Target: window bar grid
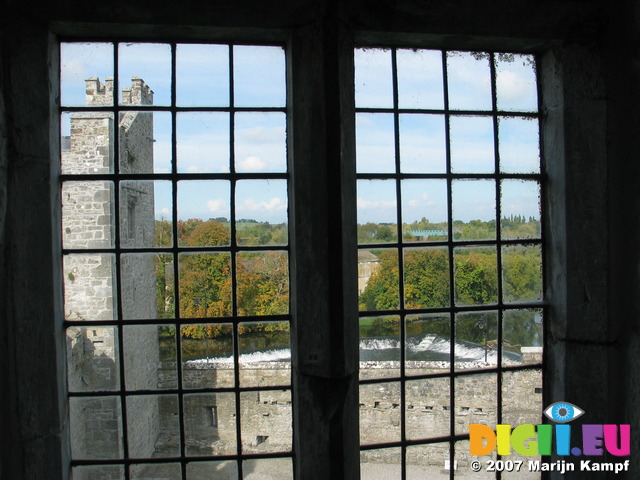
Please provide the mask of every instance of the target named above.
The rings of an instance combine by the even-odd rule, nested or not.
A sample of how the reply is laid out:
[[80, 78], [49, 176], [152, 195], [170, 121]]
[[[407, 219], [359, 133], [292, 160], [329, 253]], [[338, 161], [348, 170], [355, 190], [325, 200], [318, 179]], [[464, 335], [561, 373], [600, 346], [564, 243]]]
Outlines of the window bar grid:
[[[457, 434], [455, 429], [456, 399], [456, 379], [474, 375], [494, 376], [496, 386], [495, 403], [497, 424], [503, 421], [503, 374], [507, 372], [532, 371], [540, 369], [543, 364], [503, 365], [504, 322], [506, 312], [531, 309], [541, 310], [544, 319], [547, 308], [544, 301], [521, 301], [508, 303], [504, 296], [504, 267], [503, 248], [509, 246], [539, 246], [542, 258], [542, 292], [544, 292], [544, 229], [534, 238], [504, 238], [501, 222], [503, 209], [502, 180], [533, 180], [539, 188], [540, 205], [544, 205], [543, 152], [540, 151], [540, 173], [503, 172], [501, 168], [499, 126], [499, 118], [540, 118], [540, 85], [536, 70], [537, 111], [503, 111], [498, 108], [496, 63], [498, 53], [488, 51], [491, 87], [491, 107], [489, 111], [450, 110], [447, 56], [448, 51], [441, 49], [444, 109], [422, 109], [398, 108], [398, 79], [397, 48], [391, 48], [393, 108], [356, 107], [356, 113], [393, 113], [394, 157], [394, 173], [357, 172], [358, 180], [394, 180], [398, 234], [395, 242], [358, 244], [361, 250], [392, 248], [398, 251], [399, 309], [360, 310], [359, 317], [383, 317], [387, 315], [399, 315], [401, 324], [400, 337], [400, 377], [361, 379], [360, 385], [401, 382], [401, 441], [360, 445], [362, 451], [375, 449], [401, 447], [401, 479], [407, 478], [407, 446], [432, 444], [443, 440], [449, 442], [449, 479], [456, 476], [454, 465], [457, 443], [468, 439], [468, 434]], [[442, 179], [446, 181], [447, 225], [448, 238], [444, 241], [419, 241], [407, 243], [403, 236], [402, 183], [404, 179]], [[404, 250], [409, 244], [412, 248], [429, 247], [447, 247], [449, 266], [449, 306], [440, 308], [422, 308], [407, 310], [404, 291]], [[445, 122], [445, 151], [446, 173], [404, 173], [401, 168], [401, 148], [399, 138], [399, 121], [400, 113], [442, 114]], [[407, 377], [406, 366], [406, 334], [405, 327], [407, 316], [422, 313], [449, 313], [451, 346], [448, 373], [429, 373], [422, 375]], [[416, 440], [406, 440], [406, 381], [435, 378], [449, 378], [450, 415], [449, 422], [449, 436]], [[496, 222], [495, 239], [454, 239], [453, 184], [454, 180], [490, 180], [494, 182], [495, 202], [494, 218]], [[451, 115], [491, 118], [493, 133], [494, 173], [461, 173], [452, 169], [451, 145]], [[497, 328], [496, 365], [488, 368], [465, 370], [456, 369], [455, 353], [456, 321], [458, 313], [485, 312], [496, 311]], [[497, 300], [493, 303], [478, 305], [460, 305], [456, 298], [456, 250], [462, 247], [477, 247], [488, 246], [495, 248]], [[547, 324], [543, 320], [543, 334], [546, 334]], [[538, 221], [544, 227], [544, 215]], [[539, 139], [541, 129], [538, 123], [537, 135]]]
[[[240, 315], [238, 310], [237, 253], [242, 252], [263, 252], [276, 250], [287, 255], [290, 251], [289, 245], [237, 245], [235, 198], [236, 181], [244, 179], [288, 180], [289, 173], [238, 173], [235, 169], [235, 112], [288, 112], [286, 107], [234, 107], [233, 62], [233, 44], [227, 44], [229, 52], [230, 83], [229, 87], [230, 107], [177, 107], [176, 102], [176, 42], [164, 42], [171, 47], [171, 101], [169, 106], [126, 105], [120, 102], [120, 93], [118, 68], [120, 42], [111, 43], [113, 49], [113, 101], [111, 105], [61, 106], [60, 113], [89, 112], [109, 112], [113, 117], [114, 126], [112, 134], [113, 150], [112, 174], [74, 174], [65, 172], [60, 175], [60, 183], [88, 181], [112, 182], [113, 246], [102, 248], [78, 248], [63, 246], [61, 254], [65, 256], [76, 254], [113, 254], [113, 271], [114, 319], [98, 321], [96, 326], [113, 328], [118, 336], [116, 343], [119, 378], [117, 390], [69, 391], [68, 398], [117, 398], [120, 406], [119, 419], [121, 454], [113, 458], [75, 458], [70, 461], [71, 467], [108, 465], [121, 466], [124, 478], [128, 480], [135, 474], [131, 468], [135, 464], [175, 463], [180, 465], [181, 478], [187, 479], [187, 463], [196, 462], [232, 460], [237, 464], [238, 479], [243, 477], [243, 460], [252, 459], [293, 458], [292, 450], [251, 453], [242, 450], [241, 392], [288, 391], [292, 384], [250, 386], [240, 385], [238, 326], [241, 322], [264, 321], [284, 321], [291, 324], [291, 314]], [[223, 179], [230, 183], [230, 242], [228, 246], [214, 247], [190, 247], [179, 245], [178, 206], [178, 186], [179, 180], [206, 180]], [[171, 182], [172, 242], [171, 247], [123, 247], [121, 236], [121, 182], [132, 180], [167, 180]], [[231, 267], [231, 316], [218, 318], [183, 318], [181, 311], [178, 259], [181, 253], [214, 252], [229, 252]], [[172, 257], [174, 319], [168, 322], [158, 318], [125, 319], [122, 294], [123, 288], [121, 256], [128, 253], [135, 254], [147, 253], [168, 254]], [[177, 113], [183, 111], [221, 111], [229, 113], [230, 128], [229, 137], [230, 170], [228, 174], [209, 173], [196, 175], [178, 172], [177, 159]], [[184, 388], [180, 328], [186, 324], [232, 324], [233, 345], [234, 383], [232, 387]], [[127, 388], [127, 369], [124, 358], [124, 326], [156, 325], [160, 323], [171, 324], [175, 329], [176, 387], [145, 390]], [[118, 125], [120, 113], [144, 110], [151, 113], [165, 111], [170, 113], [171, 133], [171, 173], [161, 174], [154, 172], [131, 174], [120, 172], [120, 147], [121, 133]], [[236, 453], [203, 457], [187, 455], [185, 425], [185, 395], [200, 393], [233, 393], [235, 400], [235, 423]], [[131, 458], [130, 452], [127, 402], [130, 396], [160, 396], [168, 394], [177, 397], [179, 449], [179, 455], [154, 458]], [[95, 324], [69, 319], [64, 322], [66, 328], [75, 326], [87, 328]]]

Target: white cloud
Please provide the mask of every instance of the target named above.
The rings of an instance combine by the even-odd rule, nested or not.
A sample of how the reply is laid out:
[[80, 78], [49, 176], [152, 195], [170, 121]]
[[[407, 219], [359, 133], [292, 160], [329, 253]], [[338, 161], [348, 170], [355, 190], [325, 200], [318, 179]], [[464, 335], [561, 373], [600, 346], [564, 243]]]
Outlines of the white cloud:
[[366, 200], [358, 196], [357, 201], [357, 209], [387, 208], [391, 208], [396, 207], [396, 201], [394, 200], [387, 201], [381, 200]]
[[285, 211], [287, 208], [287, 204], [285, 200], [279, 197], [273, 197], [268, 200], [256, 200], [252, 197], [247, 197], [237, 208], [238, 212], [249, 212], [253, 213], [258, 212], [270, 212]]
[[240, 172], [263, 172], [268, 170], [268, 164], [263, 160], [259, 157], [255, 156], [250, 156], [237, 163], [237, 170]]
[[531, 89], [528, 80], [517, 73], [512, 71], [503, 71], [498, 73], [496, 80], [497, 84], [497, 90], [504, 101], [513, 101], [520, 100], [529, 96]]
[[222, 199], [212, 199], [207, 202], [207, 210], [212, 213], [219, 214], [228, 214], [229, 209], [227, 201]]

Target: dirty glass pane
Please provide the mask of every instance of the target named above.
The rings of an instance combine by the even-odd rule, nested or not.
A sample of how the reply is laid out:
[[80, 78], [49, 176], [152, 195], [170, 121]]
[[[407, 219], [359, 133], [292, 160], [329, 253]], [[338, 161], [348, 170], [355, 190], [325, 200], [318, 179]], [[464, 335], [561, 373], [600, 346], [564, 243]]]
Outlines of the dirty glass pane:
[[291, 458], [282, 458], [249, 459], [242, 462], [243, 474], [243, 480], [293, 480], [293, 463]]
[[125, 372], [125, 386], [128, 391], [168, 389], [177, 388], [176, 349], [175, 325], [124, 325], [123, 330], [124, 351], [123, 356]]
[[533, 246], [515, 245], [502, 248], [502, 267], [503, 299], [506, 303], [529, 302], [533, 302], [542, 300], [542, 251], [540, 246]]
[[539, 309], [524, 309], [520, 310], [508, 310], [503, 313], [503, 342], [502, 346], [503, 350], [503, 365], [539, 364], [542, 363], [543, 347], [543, 312]]
[[[113, 82], [114, 68], [113, 54], [114, 48], [113, 43], [91, 42], [63, 42], [60, 46], [60, 76], [61, 106], [84, 106], [92, 95], [98, 92], [94, 89], [97, 85], [98, 78], [103, 82], [110, 78]], [[111, 96], [109, 101], [100, 102], [104, 105], [113, 105], [113, 97]]]
[[401, 353], [400, 334], [400, 318], [396, 316], [381, 316], [377, 317], [361, 317], [359, 321], [359, 329], [360, 335], [359, 346], [360, 376], [361, 380], [376, 378], [396, 377], [400, 375], [400, 357]]
[[391, 51], [387, 49], [364, 48], [355, 50], [355, 95], [356, 107], [360, 108], [373, 107], [393, 107], [393, 81], [391, 59]]
[[113, 248], [115, 239], [114, 194], [114, 187], [113, 182], [97, 181], [70, 181], [63, 183], [61, 195], [62, 199], [62, 239], [64, 248], [72, 249], [84, 249]]
[[221, 461], [211, 462], [207, 461], [199, 462], [195, 462], [195, 461], [187, 463], [186, 471], [187, 473], [186, 480], [200, 480], [208, 478], [213, 478], [223, 480], [236, 480], [238, 473], [237, 462], [228, 460], [226, 461]]
[[171, 114], [167, 112], [128, 111], [120, 115], [119, 128], [119, 163], [120, 173], [125, 174], [152, 173], [170, 173], [172, 169], [172, 125]]
[[470, 312], [457, 314], [455, 321], [456, 342], [454, 348], [454, 352], [456, 360], [456, 369], [471, 369], [494, 368], [498, 365], [498, 315], [496, 311], [485, 311], [481, 312]]
[[291, 390], [262, 390], [264, 391], [241, 392], [241, 425], [242, 447], [243, 453], [291, 452], [292, 448], [292, 423]]
[[498, 117], [498, 137], [500, 160], [500, 171], [506, 173], [540, 173], [540, 155], [539, 124], [537, 119], [525, 117]]
[[449, 107], [454, 110], [492, 110], [490, 59], [488, 53], [480, 52], [461, 52], [453, 51], [446, 54], [449, 101]]
[[495, 69], [496, 67], [496, 84], [497, 106], [499, 110], [531, 112], [537, 111], [538, 104], [535, 57], [532, 55], [527, 55], [507, 53], [501, 53], [496, 56]]
[[[484, 423], [493, 427], [497, 424], [497, 374], [493, 373], [482, 373], [469, 375], [459, 376], [455, 378], [455, 405], [456, 411], [455, 434], [464, 434], [469, 432], [469, 424], [480, 423]], [[464, 452], [467, 456], [470, 454], [468, 447]]]
[[421, 480], [429, 478], [448, 478], [450, 465], [450, 447], [449, 443], [435, 443], [431, 444], [408, 446], [406, 450], [407, 480]]
[[122, 90], [119, 103], [124, 105], [135, 104], [159, 105], [166, 106], [171, 104], [171, 87], [172, 83], [171, 68], [171, 48], [169, 44], [139, 43], [125, 43], [119, 45], [118, 70], [119, 83]]
[[61, 173], [70, 175], [79, 174], [109, 174], [114, 172], [114, 113], [101, 111], [92, 111], [90, 112], [82, 112], [62, 113], [61, 118]]
[[404, 305], [407, 309], [430, 308], [439, 308], [448, 306], [450, 302], [450, 291], [449, 284], [450, 280], [449, 261], [449, 256], [446, 248], [413, 248], [404, 250], [404, 292], [405, 300]]
[[442, 109], [444, 105], [444, 99], [442, 65], [442, 52], [434, 50], [412, 49], [397, 49], [398, 102], [399, 108]]
[[272, 321], [268, 322], [241, 322], [238, 327], [239, 341], [239, 356], [240, 382], [241, 386], [274, 386], [278, 385], [287, 386], [291, 384], [291, 352], [290, 325], [288, 321]]
[[406, 433], [407, 439], [423, 439], [447, 436], [450, 431], [450, 421], [451, 411], [444, 408], [450, 405], [450, 378], [433, 378], [422, 380], [408, 380], [405, 384], [406, 420]]
[[120, 246], [130, 248], [146, 248], [160, 246], [171, 246], [172, 229], [170, 224], [162, 224], [172, 217], [172, 201], [171, 182], [165, 181], [139, 180], [141, 181], [126, 181], [120, 182]]
[[441, 373], [449, 371], [450, 365], [451, 336], [450, 315], [446, 313], [435, 313], [433, 314], [422, 314], [408, 315], [405, 320], [406, 345], [405, 350], [405, 375], [414, 376], [435, 373]]

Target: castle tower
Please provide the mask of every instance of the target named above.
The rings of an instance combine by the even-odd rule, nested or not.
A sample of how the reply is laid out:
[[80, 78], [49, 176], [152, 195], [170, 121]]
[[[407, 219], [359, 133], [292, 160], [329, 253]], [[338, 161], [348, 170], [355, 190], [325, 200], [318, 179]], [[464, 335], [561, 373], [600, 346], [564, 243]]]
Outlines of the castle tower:
[[[154, 246], [154, 182], [146, 180], [100, 180], [100, 174], [116, 174], [153, 173], [153, 112], [124, 110], [115, 122], [113, 112], [93, 110], [70, 114], [70, 136], [62, 139], [61, 172], [68, 175], [95, 175], [96, 180], [65, 181], [62, 189], [63, 245], [65, 249], [114, 249], [118, 236], [120, 248], [137, 248]], [[64, 262], [65, 294], [65, 319], [72, 321], [87, 321], [88, 327], [72, 327], [67, 330], [69, 386], [70, 391], [107, 391], [120, 389], [120, 361], [125, 365], [125, 387], [129, 390], [156, 390], [159, 354], [157, 326], [99, 327], [100, 321], [146, 319], [156, 319], [155, 270], [155, 254], [120, 253], [119, 264], [112, 252], [66, 254]], [[90, 458], [96, 451], [115, 459], [120, 456], [118, 437], [122, 431], [107, 433], [116, 428], [120, 405], [115, 397], [96, 397], [95, 401], [78, 400], [78, 409], [71, 405], [78, 427], [74, 429], [72, 442], [77, 454]], [[158, 429], [158, 406], [156, 397], [148, 396], [132, 404], [138, 411], [129, 411], [129, 432], [143, 432], [144, 437], [130, 442], [130, 454], [137, 456], [152, 456]], [[114, 105], [113, 78], [107, 77], [104, 84], [95, 76], [86, 80], [86, 104], [92, 107]], [[139, 77], [133, 77], [131, 86], [122, 89], [121, 104], [126, 105], [153, 105], [153, 91]], [[119, 351], [119, 335], [123, 336], [123, 351]], [[120, 277], [120, 289], [117, 288], [117, 272]], [[118, 295], [121, 307], [118, 312]]]

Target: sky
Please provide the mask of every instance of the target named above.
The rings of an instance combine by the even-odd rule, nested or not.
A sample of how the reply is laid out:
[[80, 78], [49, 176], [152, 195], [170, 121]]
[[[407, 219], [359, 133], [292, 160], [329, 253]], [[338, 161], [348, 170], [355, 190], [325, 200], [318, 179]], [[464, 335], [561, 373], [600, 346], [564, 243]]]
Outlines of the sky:
[[[221, 45], [179, 44], [176, 49], [176, 105], [180, 107], [229, 107], [230, 100], [229, 46]], [[176, 168], [179, 173], [225, 173], [230, 171], [230, 121], [228, 112], [178, 112], [176, 119]], [[281, 47], [233, 46], [233, 103], [241, 107], [282, 107], [286, 106], [285, 54]], [[238, 112], [234, 119], [235, 171], [286, 173], [286, 115], [281, 112]], [[445, 117], [437, 113], [404, 113], [399, 115], [399, 141], [401, 173], [445, 173]], [[402, 49], [397, 50], [398, 104], [401, 109], [444, 109], [443, 64], [441, 51]], [[64, 43], [61, 49], [61, 101], [64, 106], [85, 106], [85, 79], [96, 76], [102, 81], [115, 73], [113, 43]], [[489, 55], [450, 51], [446, 58], [449, 105], [454, 110], [490, 111], [491, 93]], [[450, 122], [452, 172], [460, 173], [493, 173], [495, 166], [492, 118], [452, 114]], [[119, 44], [117, 69], [120, 87], [129, 85], [131, 76], [141, 77], [154, 91], [154, 105], [171, 106], [171, 50], [168, 44]], [[357, 113], [356, 118], [356, 160], [358, 173], [391, 173], [395, 171], [394, 119], [392, 113]], [[356, 76], [355, 81], [356, 107], [393, 108], [393, 81], [390, 49], [358, 49], [355, 53]], [[499, 117], [500, 171], [511, 173], [539, 173], [538, 121], [523, 117]], [[537, 107], [535, 68], [529, 55], [500, 55], [496, 63], [497, 106], [500, 110], [534, 112]], [[287, 209], [286, 181], [282, 180], [239, 180], [235, 199], [236, 217], [279, 223], [286, 221]], [[179, 219], [229, 217], [231, 200], [229, 183], [219, 180], [178, 182], [178, 215]], [[424, 217], [436, 223], [447, 219], [446, 182], [442, 180], [403, 180], [401, 189], [403, 221], [410, 222]], [[494, 219], [496, 214], [495, 183], [484, 180], [454, 182], [452, 186], [454, 220]], [[358, 182], [358, 222], [394, 223], [397, 219], [395, 181], [365, 181]], [[502, 184], [502, 214], [540, 217], [539, 194], [536, 183], [510, 180]], [[167, 112], [154, 112], [154, 173], [171, 172], [171, 115]], [[156, 218], [170, 219], [172, 210], [170, 181], [155, 181]], [[69, 135], [69, 114], [62, 115], [62, 135]]]

